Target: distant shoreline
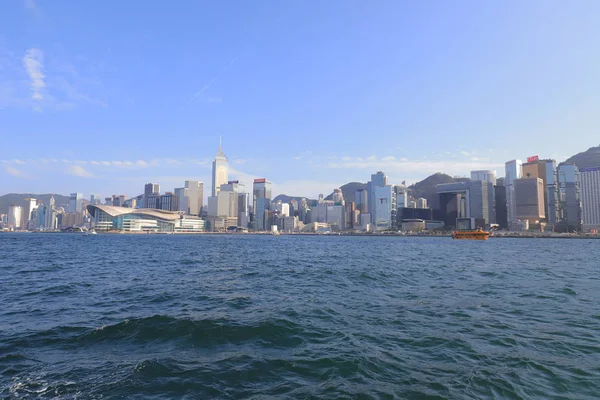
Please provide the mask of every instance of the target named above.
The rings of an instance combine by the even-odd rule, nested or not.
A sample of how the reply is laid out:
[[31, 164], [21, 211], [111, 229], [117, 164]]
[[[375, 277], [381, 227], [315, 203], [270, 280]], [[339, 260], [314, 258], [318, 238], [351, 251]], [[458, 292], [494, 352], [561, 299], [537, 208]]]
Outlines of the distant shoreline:
[[[442, 238], [452, 238], [452, 233], [442, 234], [422, 234], [372, 233], [285, 233], [281, 232], [279, 236], [330, 236], [337, 237], [341, 236], [350, 237], [409, 237]], [[168, 235], [180, 236], [185, 235], [217, 235], [240, 236], [256, 235], [263, 236], [275, 236], [268, 232], [172, 232], [111, 232], [99, 231], [98, 235], [150, 235], [155, 236], [159, 235], [163, 236]], [[563, 235], [557, 234], [549, 235], [509, 233], [508, 234], [490, 235], [490, 239], [514, 238], [525, 239], [600, 239], [600, 235]], [[16, 231], [14, 232], [0, 231], [0, 233], [31, 234], [77, 234], [83, 236], [83, 232], [61, 232], [57, 231], [51, 232]]]

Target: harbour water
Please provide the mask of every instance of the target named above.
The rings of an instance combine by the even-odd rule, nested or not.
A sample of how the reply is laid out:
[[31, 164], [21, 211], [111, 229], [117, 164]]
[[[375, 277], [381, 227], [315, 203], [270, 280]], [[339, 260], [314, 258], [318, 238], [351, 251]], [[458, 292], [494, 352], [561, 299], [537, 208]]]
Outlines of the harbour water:
[[485, 242], [454, 241], [450, 238], [215, 235], [142, 235], [0, 234], [0, 398], [144, 398], [314, 398], [477, 399], [596, 399], [600, 397], [600, 240], [492, 239]]

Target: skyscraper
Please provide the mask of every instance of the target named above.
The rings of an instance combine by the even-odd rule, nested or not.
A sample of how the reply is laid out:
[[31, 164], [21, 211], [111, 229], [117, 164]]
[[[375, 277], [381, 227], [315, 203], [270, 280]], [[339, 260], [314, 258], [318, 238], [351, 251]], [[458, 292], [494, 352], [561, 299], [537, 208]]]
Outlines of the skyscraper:
[[26, 198], [25, 201], [24, 206], [22, 210], [22, 222], [21, 226], [25, 229], [29, 229], [29, 221], [35, 219], [35, 214], [34, 212], [37, 208], [37, 202], [35, 198]]
[[369, 191], [366, 189], [360, 189], [355, 192], [355, 208], [362, 214], [368, 214], [369, 212], [369, 206], [368, 202], [369, 196]]
[[187, 194], [188, 198], [188, 205], [189, 211], [187, 212], [191, 215], [200, 215], [201, 210], [203, 205], [203, 194], [204, 196], [203, 187], [203, 182], [195, 180], [189, 180], [185, 182], [185, 188], [189, 190]]
[[271, 183], [264, 178], [259, 179], [255, 179], [253, 185], [253, 205], [255, 225], [255, 230], [269, 230], [270, 226], [268, 216], [268, 211], [270, 207], [271, 199]]
[[22, 210], [21, 206], [15, 205], [14, 204], [9, 206], [8, 219], [8, 225], [15, 230], [20, 230], [22, 226], [21, 224], [22, 220]]
[[584, 231], [589, 231], [593, 229], [600, 230], [600, 167], [596, 167], [580, 170], [581, 186], [582, 215], [583, 227]]
[[493, 183], [491, 184], [496, 185], [496, 171], [492, 170], [478, 170], [474, 171], [471, 171], [471, 180], [479, 181], [483, 181]]
[[189, 215], [189, 189], [184, 187], [185, 188], [176, 188], [175, 187], [174, 192], [178, 199], [178, 203], [177, 210], [181, 212], [188, 213]]
[[212, 187], [211, 196], [217, 196], [218, 193], [222, 184], [227, 184], [228, 180], [228, 162], [226, 157], [222, 151], [222, 147], [220, 143], [218, 154], [217, 153], [213, 161], [212, 168]]
[[57, 229], [58, 225], [57, 224], [56, 212], [55, 207], [55, 200], [53, 196], [51, 196], [48, 206], [46, 208], [46, 221], [44, 226], [46, 230], [52, 230]]
[[155, 183], [147, 183], [144, 188], [144, 195], [143, 208], [150, 208], [149, 205], [149, 200], [148, 200], [151, 195], [158, 195], [160, 192], [160, 188], [159, 184]]
[[79, 193], [72, 193], [70, 194], [68, 211], [70, 213], [81, 213], [83, 210], [82, 206], [83, 194]]
[[543, 179], [536, 177], [522, 177], [524, 178], [514, 180], [513, 184], [515, 188], [515, 196], [516, 218], [522, 220], [527, 220], [531, 223], [537, 223], [546, 218], [545, 217], [544, 196], [544, 188]]
[[522, 160], [513, 160], [505, 163], [505, 181], [507, 205], [507, 217], [509, 230], [517, 229], [518, 225], [517, 220], [515, 197], [514, 181], [522, 177]]
[[397, 212], [396, 193], [393, 185], [378, 186], [375, 191], [375, 228], [381, 230], [390, 229], [396, 225], [395, 217]]
[[557, 177], [559, 189], [559, 220], [561, 225], [569, 231], [577, 231], [581, 230], [581, 225], [582, 221], [581, 216], [580, 179], [580, 172], [576, 165], [572, 163], [561, 163], [557, 169]]
[[371, 181], [368, 182], [369, 198], [369, 207], [371, 216], [371, 220], [374, 221], [377, 219], [376, 212], [376, 188], [381, 187], [388, 185], [388, 177], [381, 171], [379, 171], [375, 174], [371, 175]]

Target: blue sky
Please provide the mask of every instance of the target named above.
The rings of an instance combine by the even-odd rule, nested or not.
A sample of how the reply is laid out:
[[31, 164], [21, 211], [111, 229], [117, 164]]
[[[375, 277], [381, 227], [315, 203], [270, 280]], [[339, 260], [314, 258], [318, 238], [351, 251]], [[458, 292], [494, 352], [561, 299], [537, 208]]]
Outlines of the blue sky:
[[393, 183], [414, 182], [438, 171], [465, 176], [473, 169], [496, 169], [503, 176], [503, 162], [536, 154], [560, 160], [600, 143], [600, 30], [598, 1], [348, 1], [141, 1], [7, 0], [0, 3], [0, 192], [72, 192], [138, 195], [146, 182], [159, 182], [163, 191], [182, 186], [185, 179], [201, 179], [210, 187], [210, 162], [217, 150], [220, 136], [231, 166], [231, 177], [250, 183], [255, 176], [271, 179], [275, 192], [314, 197], [350, 181], [367, 181], [372, 173], [383, 169]]

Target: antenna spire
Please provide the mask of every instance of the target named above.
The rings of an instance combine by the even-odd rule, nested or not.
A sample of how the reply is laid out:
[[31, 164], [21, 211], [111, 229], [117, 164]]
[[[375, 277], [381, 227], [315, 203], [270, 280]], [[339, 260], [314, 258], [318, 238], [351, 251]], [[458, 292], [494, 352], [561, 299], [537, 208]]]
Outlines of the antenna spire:
[[222, 151], [222, 137], [220, 134], [219, 141], [219, 151]]

